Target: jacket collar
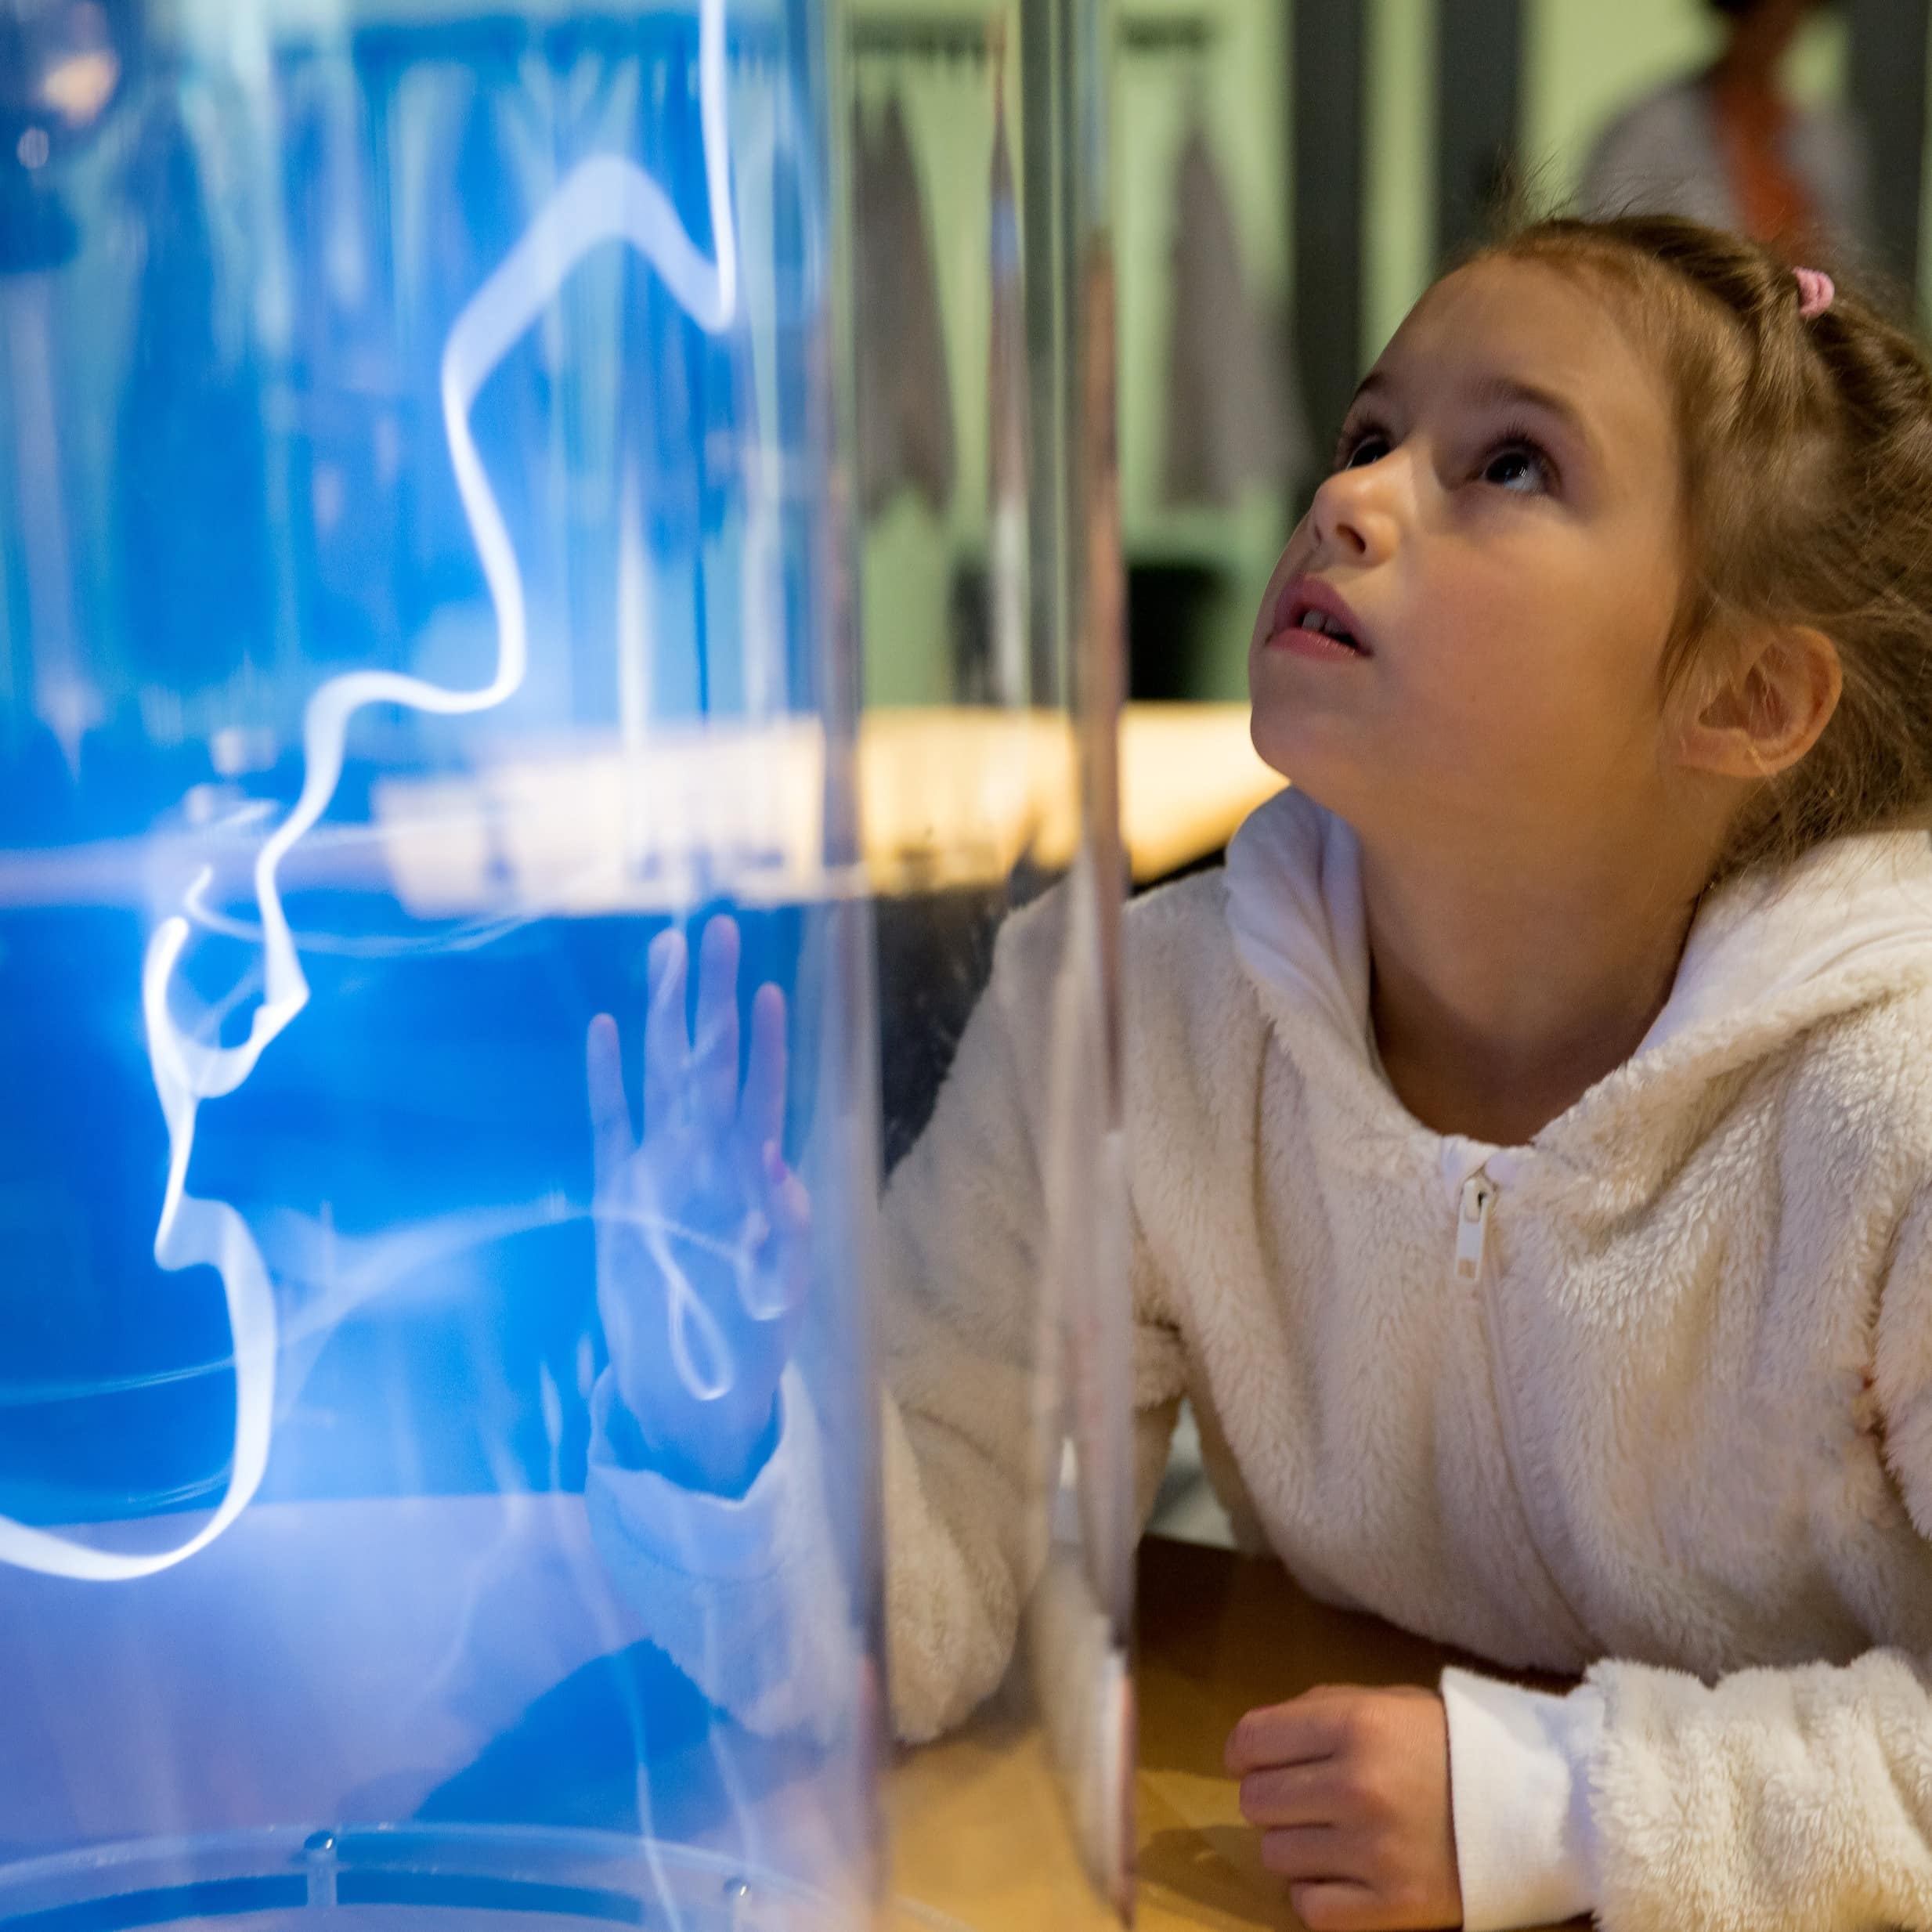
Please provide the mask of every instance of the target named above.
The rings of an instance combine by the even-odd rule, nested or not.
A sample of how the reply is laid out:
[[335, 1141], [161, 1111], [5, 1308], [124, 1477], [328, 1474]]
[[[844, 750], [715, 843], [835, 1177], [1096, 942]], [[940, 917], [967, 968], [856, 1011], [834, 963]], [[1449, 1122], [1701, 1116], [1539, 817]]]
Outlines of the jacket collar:
[[[1682, 1107], [1726, 1074], [1766, 1057], [1818, 1022], [1932, 982], [1932, 839], [1917, 832], [1881, 832], [1831, 841], [1778, 875], [1735, 879], [1709, 897], [1695, 919], [1669, 999], [1635, 1053], [1537, 1136], [1537, 1144], [1586, 1155], [1602, 1136], [1628, 1126], [1627, 1107], [1641, 1095], [1647, 1108]], [[1369, 1016], [1370, 969], [1358, 843], [1345, 822], [1292, 788], [1262, 804], [1240, 829], [1228, 853], [1226, 915], [1237, 953], [1272, 1022], [1302, 1058], [1312, 1053], [1334, 1077], [1374, 1085], [1393, 1104], [1375, 1056]]]

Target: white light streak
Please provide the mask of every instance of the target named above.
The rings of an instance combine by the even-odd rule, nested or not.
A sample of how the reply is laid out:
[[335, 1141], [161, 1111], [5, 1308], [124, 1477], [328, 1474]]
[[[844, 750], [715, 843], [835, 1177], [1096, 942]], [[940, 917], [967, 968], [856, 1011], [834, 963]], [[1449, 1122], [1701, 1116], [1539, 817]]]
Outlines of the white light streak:
[[399, 672], [354, 671], [325, 682], [310, 699], [303, 719], [304, 782], [295, 805], [260, 850], [253, 872], [264, 947], [263, 995], [244, 1042], [228, 1047], [193, 1037], [175, 1021], [169, 1004], [175, 972], [191, 929], [187, 916], [171, 915], [153, 933], [144, 961], [141, 999], [152, 1070], [169, 1145], [168, 1175], [153, 1251], [164, 1270], [212, 1266], [222, 1278], [233, 1338], [236, 1401], [233, 1450], [226, 1489], [215, 1512], [187, 1539], [161, 1552], [118, 1552], [0, 1516], [0, 1562], [60, 1577], [105, 1582], [136, 1580], [186, 1560], [224, 1533], [258, 1492], [269, 1458], [280, 1336], [270, 1277], [248, 1225], [228, 1202], [193, 1196], [186, 1187], [200, 1104], [239, 1091], [267, 1048], [303, 1011], [310, 994], [277, 884], [281, 863], [324, 816], [340, 779], [348, 731], [355, 713], [368, 705], [391, 704], [443, 717], [478, 713], [504, 703], [522, 684], [529, 656], [525, 594], [514, 547], [475, 442], [470, 415], [480, 392], [587, 255], [608, 240], [620, 240], [652, 262], [682, 309], [708, 334], [723, 334], [737, 316], [738, 265], [730, 195], [724, 0], [699, 0], [700, 121], [715, 261], [699, 254], [663, 187], [630, 161], [611, 155], [578, 166], [457, 318], [446, 345], [440, 374], [444, 425], [455, 478], [494, 612], [499, 649], [495, 675], [478, 690], [456, 691]]

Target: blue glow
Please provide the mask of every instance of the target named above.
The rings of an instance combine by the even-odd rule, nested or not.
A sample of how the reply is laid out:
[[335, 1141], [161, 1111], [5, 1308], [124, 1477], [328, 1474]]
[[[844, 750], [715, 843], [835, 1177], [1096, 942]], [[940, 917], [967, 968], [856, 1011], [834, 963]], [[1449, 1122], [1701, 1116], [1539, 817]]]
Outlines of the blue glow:
[[[52, 0], [0, 36], [0, 1917], [11, 1858], [99, 1839], [180, 1840], [408, 1819], [647, 1835], [849, 1896], [872, 1857], [868, 1739], [753, 1745], [651, 1645], [652, 1605], [626, 1597], [584, 1520], [592, 1389], [610, 1354], [598, 1305], [585, 1036], [596, 1015], [616, 1017], [621, 1078], [637, 1091], [652, 941], [729, 912], [742, 937], [742, 1006], [766, 982], [784, 993], [790, 1038], [782, 1156], [812, 1187], [809, 1312], [796, 1355], [834, 1448], [827, 1526], [861, 1619], [870, 1569], [864, 1489], [865, 1331], [854, 1220], [870, 1210], [869, 1141], [847, 1147], [868, 1011], [847, 979], [856, 901], [827, 852], [840, 744], [828, 569], [822, 25], [806, 0], [480, 8]], [[737, 1364], [692, 1255], [750, 1284], [766, 1226], [642, 1215], [672, 1293], [656, 1348], [701, 1406], [728, 1394]], [[652, 1880], [668, 1924], [685, 1893], [673, 1858]]]

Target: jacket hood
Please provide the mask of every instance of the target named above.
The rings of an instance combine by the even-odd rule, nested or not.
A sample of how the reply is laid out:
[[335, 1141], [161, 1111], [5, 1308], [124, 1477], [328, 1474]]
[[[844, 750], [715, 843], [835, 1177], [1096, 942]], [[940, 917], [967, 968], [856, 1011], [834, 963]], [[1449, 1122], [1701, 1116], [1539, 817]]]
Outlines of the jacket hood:
[[[1771, 1055], [1817, 1023], [1932, 983], [1932, 839], [1921, 832], [1882, 832], [1832, 840], [1780, 872], [1734, 879], [1708, 898], [1695, 919], [1668, 999], [1634, 1055], [1537, 1136], [1539, 1143], [1608, 1129], [1640, 1092], [1647, 1107], [1684, 1100], [1722, 1074]], [[1305, 795], [1289, 789], [1251, 814], [1231, 843], [1226, 869], [1226, 914], [1237, 952], [1271, 1020], [1298, 1047], [1314, 1049], [1334, 1066], [1352, 1063], [1385, 1091], [1369, 1020], [1370, 967], [1358, 843], [1349, 826]]]

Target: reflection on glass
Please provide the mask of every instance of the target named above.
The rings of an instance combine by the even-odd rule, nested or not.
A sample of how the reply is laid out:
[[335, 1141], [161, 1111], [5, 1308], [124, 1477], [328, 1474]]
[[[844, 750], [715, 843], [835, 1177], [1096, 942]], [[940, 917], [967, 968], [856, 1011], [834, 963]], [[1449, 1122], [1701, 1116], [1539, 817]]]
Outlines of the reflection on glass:
[[[51, 2], [0, 28], [0, 1056], [11, 1093], [0, 1163], [0, 1917], [59, 1911], [80, 1924], [469, 1909], [500, 1922], [605, 1918], [700, 1928], [861, 1923], [878, 1888], [866, 1237], [876, 1190], [862, 881], [844, 850], [850, 761], [832, 597], [824, 22], [804, 5], [259, 7]], [[766, 1342], [781, 1327], [803, 1407], [825, 1420], [811, 1556], [811, 1708], [752, 1693], [713, 1701], [696, 1681], [772, 1553], [715, 1539], [706, 1594], [667, 1580], [682, 1470], [651, 1468], [629, 1397], [675, 1387], [718, 1438], [763, 1371], [723, 1302]], [[670, 1121], [641, 1049], [688, 1025], [662, 962], [707, 930], [742, 955], [699, 1017], [697, 1060], [656, 1077], [695, 1092], [741, 1016], [760, 1067], [756, 1201], [727, 1201], [703, 1170], [648, 1198], [623, 1181]], [[617, 1120], [641, 1100], [641, 1143], [616, 1151]], [[608, 1265], [630, 1243], [653, 1264], [647, 1281]]]
[[[958, 392], [973, 494], [945, 538], [969, 594], [898, 610], [886, 646], [939, 652], [938, 702], [858, 710], [858, 655], [844, 612], [839, 353], [850, 262], [829, 155], [845, 102], [822, 8], [796, 0], [495, 5], [48, 0], [0, 31], [0, 1063], [13, 1099], [0, 1143], [0, 1917], [52, 1924], [395, 1921], [460, 1909], [493, 1924], [613, 1919], [694, 1932], [879, 1923], [1105, 1923], [1125, 1898], [1132, 1729], [1124, 1276], [1111, 991], [1118, 876], [1108, 751], [1118, 675], [1098, 9], [1082, 0], [928, 23], [886, 59], [967, 48], [973, 309], [983, 324]], [[977, 601], [978, 648], [948, 654], [944, 623]], [[908, 141], [941, 112], [907, 81]]]
[[[859, 446], [864, 457], [867, 711], [859, 755], [868, 857], [877, 892], [886, 1185], [881, 1213], [882, 1467], [892, 1714], [901, 1734], [924, 1741], [892, 1788], [900, 1884], [984, 1925], [1101, 1925], [1125, 1898], [1131, 1843], [1132, 1689], [1126, 1667], [1134, 1501], [1128, 1452], [1127, 1285], [1111, 1042], [1119, 871], [1110, 759], [1120, 652], [1102, 8], [1056, 0], [966, 19], [860, 13], [854, 20]], [[942, 237], [933, 295], [870, 302], [890, 258], [901, 280], [926, 273], [919, 246], [887, 246], [897, 234]], [[898, 325], [933, 312], [938, 343], [908, 348]]]

